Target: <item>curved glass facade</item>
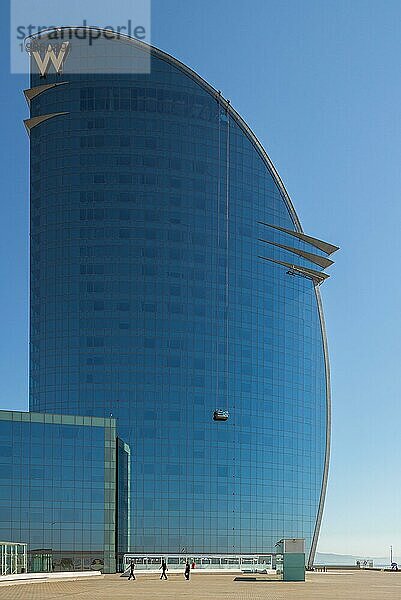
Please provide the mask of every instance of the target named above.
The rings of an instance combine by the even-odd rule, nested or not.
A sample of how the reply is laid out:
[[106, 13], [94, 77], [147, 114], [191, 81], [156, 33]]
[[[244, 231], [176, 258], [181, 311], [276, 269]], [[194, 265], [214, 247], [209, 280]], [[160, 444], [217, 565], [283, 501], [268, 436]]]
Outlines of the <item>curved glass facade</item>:
[[[45, 79], [32, 72], [31, 87], [59, 83], [31, 99], [31, 118], [65, 112], [31, 128], [31, 318], [30, 407], [33, 411], [116, 417], [119, 436], [131, 447], [131, 552], [253, 553], [274, 551], [275, 542], [284, 537], [304, 538], [310, 550], [321, 498], [326, 454], [328, 411], [325, 351], [317, 289], [312, 280], [264, 258], [294, 263], [290, 251], [266, 241], [289, 246], [289, 235], [262, 222], [300, 232], [295, 213], [272, 166], [238, 115], [205, 82], [162, 52], [151, 49], [151, 74], [81, 74], [68, 67], [84, 58], [102, 63], [104, 52], [98, 47], [73, 47], [61, 76], [50, 72]], [[291, 238], [291, 246], [323, 257], [324, 253], [301, 239]], [[134, 42], [114, 41], [120, 55], [128, 59]], [[212, 421], [215, 409], [230, 411], [227, 422]], [[296, 256], [297, 266], [316, 268], [307, 258]]]

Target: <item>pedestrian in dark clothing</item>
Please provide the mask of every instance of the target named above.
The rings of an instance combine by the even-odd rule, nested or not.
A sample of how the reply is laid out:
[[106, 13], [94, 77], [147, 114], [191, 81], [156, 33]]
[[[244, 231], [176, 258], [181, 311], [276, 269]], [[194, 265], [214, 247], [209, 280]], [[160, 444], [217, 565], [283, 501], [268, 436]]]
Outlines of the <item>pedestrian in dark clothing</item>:
[[190, 565], [188, 561], [187, 560], [185, 568], [185, 572], [184, 574], [187, 581], [189, 581], [190, 577]]
[[167, 581], [167, 577], [166, 572], [168, 570], [167, 565], [164, 559], [162, 560], [162, 564], [160, 568], [161, 570], [162, 568], [162, 573], [160, 579], [162, 579], [164, 577]]
[[132, 561], [131, 560], [130, 567], [130, 574], [128, 579], [129, 581], [132, 577], [133, 580], [137, 580], [136, 579], [134, 571], [135, 567], [135, 563]]

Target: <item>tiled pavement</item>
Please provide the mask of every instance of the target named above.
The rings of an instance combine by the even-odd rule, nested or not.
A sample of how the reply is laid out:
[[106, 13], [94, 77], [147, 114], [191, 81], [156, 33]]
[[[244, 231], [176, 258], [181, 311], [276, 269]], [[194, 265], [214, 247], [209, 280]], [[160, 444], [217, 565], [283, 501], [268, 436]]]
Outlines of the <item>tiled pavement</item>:
[[401, 600], [401, 573], [364, 572], [324, 573], [309, 573], [305, 583], [291, 583], [259, 581], [255, 582], [235, 582], [233, 575], [193, 575], [190, 582], [185, 582], [183, 575], [171, 575], [168, 581], [161, 581], [154, 576], [141, 576], [135, 581], [129, 581], [116, 575], [111, 575], [101, 578], [73, 581], [57, 581], [0, 587], [0, 600], [129, 600], [235, 600], [393, 600]]

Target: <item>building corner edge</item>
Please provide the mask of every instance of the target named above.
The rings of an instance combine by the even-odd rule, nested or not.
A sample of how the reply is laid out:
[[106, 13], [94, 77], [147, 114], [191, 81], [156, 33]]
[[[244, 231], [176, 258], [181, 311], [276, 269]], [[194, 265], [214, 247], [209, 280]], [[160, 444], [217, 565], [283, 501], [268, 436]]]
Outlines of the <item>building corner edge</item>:
[[325, 458], [321, 492], [315, 527], [307, 563], [307, 568], [311, 569], [313, 566], [321, 525], [327, 489], [331, 444], [331, 394], [330, 367], [326, 329], [320, 292], [316, 286], [315, 290], [322, 335], [324, 357], [326, 377], [326, 441]]

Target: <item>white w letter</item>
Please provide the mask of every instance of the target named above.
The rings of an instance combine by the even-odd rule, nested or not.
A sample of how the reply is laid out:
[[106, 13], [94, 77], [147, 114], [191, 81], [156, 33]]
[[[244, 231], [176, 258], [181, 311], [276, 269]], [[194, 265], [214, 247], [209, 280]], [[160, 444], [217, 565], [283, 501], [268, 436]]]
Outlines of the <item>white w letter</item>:
[[47, 73], [49, 66], [50, 61], [55, 69], [56, 73], [60, 72], [66, 57], [69, 45], [69, 41], [62, 44], [57, 56], [55, 53], [50, 43], [42, 60], [42, 58], [39, 51], [36, 50], [32, 52], [40, 72], [41, 76], [43, 76]]

